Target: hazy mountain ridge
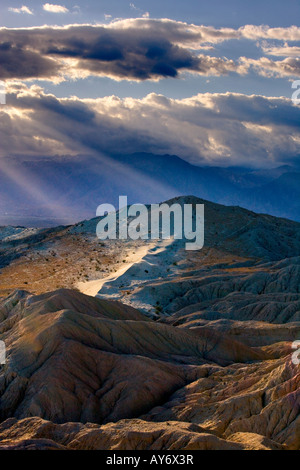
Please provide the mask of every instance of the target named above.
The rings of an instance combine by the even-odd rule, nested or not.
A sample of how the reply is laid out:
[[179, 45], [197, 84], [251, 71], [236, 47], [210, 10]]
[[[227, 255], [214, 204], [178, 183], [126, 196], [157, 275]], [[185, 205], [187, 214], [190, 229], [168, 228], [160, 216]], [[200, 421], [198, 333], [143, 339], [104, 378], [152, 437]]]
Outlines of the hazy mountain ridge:
[[200, 167], [194, 166], [176, 156], [145, 154], [141, 154], [91, 157], [58, 157], [28, 160], [13, 158], [1, 159], [0, 176], [0, 225], [12, 224], [11, 220], [18, 220], [18, 225], [23, 225], [54, 226], [63, 223], [73, 223], [81, 219], [94, 217], [98, 204], [107, 203], [118, 204], [118, 195], [127, 195], [129, 203], [148, 203], [150, 198], [154, 203], [180, 195], [193, 194], [204, 199], [223, 204], [240, 206], [262, 213], [267, 213], [300, 221], [299, 191], [300, 185], [300, 171], [288, 165], [268, 170], [257, 170], [242, 168]]

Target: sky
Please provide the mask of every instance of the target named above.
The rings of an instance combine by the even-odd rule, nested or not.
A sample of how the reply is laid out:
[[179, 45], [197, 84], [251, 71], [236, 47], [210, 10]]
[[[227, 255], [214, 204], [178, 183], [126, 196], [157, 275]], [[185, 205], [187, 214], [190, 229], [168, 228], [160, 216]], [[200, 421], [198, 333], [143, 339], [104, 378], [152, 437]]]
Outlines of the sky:
[[157, 154], [174, 154], [196, 165], [245, 166], [259, 168], [275, 167], [284, 164], [298, 164], [300, 152], [300, 105], [292, 100], [293, 83], [300, 78], [300, 0], [255, 0], [251, 2], [211, 0], [178, 0], [152, 1], [102, 0], [51, 2], [2, 0], [0, 7], [0, 80], [5, 83], [6, 104], [0, 105], [0, 158], [12, 155], [21, 158], [64, 155], [106, 155], [144, 151]]

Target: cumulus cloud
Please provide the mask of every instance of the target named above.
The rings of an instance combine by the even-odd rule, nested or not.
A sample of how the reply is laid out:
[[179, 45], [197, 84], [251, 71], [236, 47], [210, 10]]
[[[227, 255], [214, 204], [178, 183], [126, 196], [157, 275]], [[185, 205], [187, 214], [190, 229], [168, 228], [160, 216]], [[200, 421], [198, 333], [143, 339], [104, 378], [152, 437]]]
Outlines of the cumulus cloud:
[[23, 47], [23, 45], [17, 42], [4, 42], [0, 42], [0, 80], [14, 79], [17, 78], [27, 80], [35, 77], [48, 80], [52, 78], [53, 82], [57, 80], [60, 72], [61, 65], [49, 57], [40, 56], [37, 52]]
[[33, 15], [33, 11], [26, 6], [23, 5], [22, 7], [18, 8], [14, 8], [12, 7], [7, 9], [10, 11], [14, 13], [23, 13], [31, 15]]
[[279, 46], [271, 45], [267, 43], [263, 43], [261, 47], [262, 47], [262, 49], [265, 54], [280, 57], [294, 57], [299, 58], [300, 54], [300, 46], [292, 46], [287, 43], [283, 45]]
[[[57, 65], [58, 80], [65, 76], [76, 78], [90, 75], [107, 76], [115, 79], [140, 80], [155, 80], [166, 77], [177, 77], [180, 72], [186, 71], [203, 75], [219, 75], [237, 71], [243, 73], [242, 67], [231, 59], [214, 57], [192, 52], [189, 48], [184, 46], [185, 41], [190, 46], [191, 37], [186, 31], [174, 30], [177, 22], [166, 22], [162, 25], [160, 21], [142, 20], [136, 20], [135, 23], [122, 22], [114, 23], [108, 26], [94, 26], [86, 25], [61, 28], [52, 27], [24, 29], [0, 29], [0, 41], [4, 47], [0, 52], [0, 61], [2, 68], [0, 79], [12, 78], [45, 78], [45, 65], [49, 65], [49, 79], [53, 80], [53, 68]], [[7, 60], [8, 52], [16, 50], [24, 59], [28, 59], [29, 67], [24, 67], [25, 61], [17, 61], [11, 54]]]
[[170, 99], [161, 95], [151, 94], [142, 99], [110, 97], [84, 100], [77, 98], [58, 98], [53, 95], [45, 94], [41, 88], [34, 86], [29, 88], [20, 83], [8, 85], [7, 107], [1, 108], [0, 123], [1, 155], [15, 154], [30, 155], [41, 155], [90, 153], [96, 155], [102, 152], [107, 154], [118, 153], [131, 153], [142, 151], [162, 154], [166, 153], [178, 155], [193, 163], [200, 163], [224, 165], [271, 166], [294, 161], [300, 154], [300, 133], [299, 129], [300, 107], [293, 105], [289, 99], [235, 94], [200, 94], [187, 99]]
[[[84, 78], [91, 75], [98, 76], [105, 76], [118, 80], [157, 80], [168, 77], [177, 77], [186, 72], [202, 75], [222, 75], [230, 73], [246, 74], [250, 68], [262, 75], [271, 74], [275, 76], [298, 76], [298, 59], [295, 55], [297, 50], [293, 48], [293, 54], [283, 61], [275, 62], [263, 57], [258, 60], [244, 58], [233, 60], [210, 52], [217, 45], [227, 40], [270, 38], [276, 37], [297, 40], [300, 28], [273, 28], [253, 26], [246, 26], [237, 30], [226, 28], [217, 29], [212, 27], [194, 25], [172, 20], [153, 20], [149, 18], [132, 19], [115, 21], [105, 25], [71, 25], [63, 27], [53, 27], [47, 26], [36, 28], [10, 29], [0, 28], [0, 56], [1, 72], [0, 79], [54, 79], [58, 81], [70, 78]], [[48, 11], [57, 11], [63, 7], [56, 5], [44, 4], [49, 6]], [[14, 59], [12, 51], [18, 52]], [[50, 70], [47, 77], [47, 66]], [[272, 53], [276, 54], [275, 48]]]
[[43, 5], [43, 9], [48, 12], [55, 13], [65, 13], [69, 12], [68, 8], [67, 8], [64, 6], [53, 4], [47, 3]]
[[239, 31], [242, 37], [253, 40], [264, 39], [272, 39], [284, 41], [300, 41], [300, 27], [296, 26], [284, 27], [271, 28], [266, 25], [255, 26], [257, 25], [247, 25], [240, 28], [239, 27]]
[[259, 74], [266, 77], [300, 77], [300, 58], [290, 57], [280, 61], [274, 61], [266, 57], [261, 57], [263, 58], [257, 59], [241, 58], [241, 64], [242, 62], [247, 70], [251, 67]]

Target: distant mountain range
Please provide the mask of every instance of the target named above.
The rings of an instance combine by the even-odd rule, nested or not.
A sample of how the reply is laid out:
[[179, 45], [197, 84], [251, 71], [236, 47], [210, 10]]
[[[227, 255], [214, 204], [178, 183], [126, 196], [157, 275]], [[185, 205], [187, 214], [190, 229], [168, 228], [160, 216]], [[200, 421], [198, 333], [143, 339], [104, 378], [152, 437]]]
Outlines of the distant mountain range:
[[157, 202], [177, 196], [190, 194], [225, 205], [238, 205], [260, 213], [265, 213], [300, 221], [300, 169], [285, 165], [277, 168], [257, 170], [237, 167], [200, 167], [192, 165], [176, 156], [137, 153], [130, 155], [120, 155], [92, 157], [83, 156], [77, 157], [47, 157], [31, 159], [7, 158], [1, 159], [0, 172], [0, 225], [51, 226], [62, 223], [66, 224], [94, 216], [98, 205], [104, 203], [111, 203], [117, 206], [119, 195], [128, 195], [128, 203], [140, 202], [142, 203]]

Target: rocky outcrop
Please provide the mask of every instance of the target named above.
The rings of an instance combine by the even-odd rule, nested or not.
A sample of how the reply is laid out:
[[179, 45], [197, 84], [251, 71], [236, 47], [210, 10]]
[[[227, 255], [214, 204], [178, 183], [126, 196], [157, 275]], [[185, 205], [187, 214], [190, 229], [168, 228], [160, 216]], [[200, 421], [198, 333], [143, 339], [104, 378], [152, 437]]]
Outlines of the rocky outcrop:
[[257, 361], [265, 357], [264, 353], [228, 339], [217, 332], [206, 330], [201, 334], [152, 321], [146, 318], [133, 308], [124, 306], [117, 302], [109, 302], [97, 299], [69, 290], [63, 290], [39, 296], [17, 293], [3, 303], [2, 309], [5, 319], [1, 324], [8, 355], [6, 364], [0, 374], [0, 415], [2, 420], [12, 416], [20, 418], [38, 416], [57, 422], [75, 421], [100, 423], [138, 416], [165, 400], [177, 389], [209, 373], [210, 367], [239, 362]]
[[140, 420], [125, 420], [101, 426], [90, 424], [83, 425], [76, 423], [70, 423], [59, 425], [37, 418], [31, 418], [22, 420], [10, 419], [0, 425], [0, 450], [130, 450], [252, 450], [285, 450], [285, 447], [271, 440], [254, 433], [240, 433], [232, 434], [228, 440], [223, 439], [215, 434], [205, 431], [199, 425], [178, 422], [152, 423]]
[[[0, 371], [0, 412], [3, 423], [0, 432], [1, 445], [16, 448], [113, 448], [128, 449], [148, 448], [213, 449], [279, 448], [283, 446], [298, 449], [299, 379], [296, 367], [286, 358], [271, 361], [272, 354], [266, 350], [248, 347], [212, 328], [182, 328], [150, 320], [132, 307], [86, 296], [75, 291], [61, 290], [38, 296], [21, 291], [3, 301], [0, 306], [2, 335], [7, 345], [7, 363]], [[65, 428], [74, 439], [57, 438], [48, 429], [64, 434]], [[41, 420], [47, 420], [53, 423], [95, 423], [95, 425], [67, 424], [57, 427]], [[41, 428], [49, 431], [40, 433]], [[272, 424], [268, 424], [272, 415]]]
[[299, 366], [292, 364], [291, 359], [284, 358], [277, 361], [268, 361], [258, 364], [245, 366], [237, 365], [219, 370], [184, 387], [178, 391], [162, 406], [154, 409], [142, 419], [157, 421], [174, 420], [197, 423], [205, 429], [221, 434], [229, 439], [233, 433], [253, 433], [262, 435], [286, 446], [291, 449], [300, 449], [300, 375]]
[[[292, 342], [300, 339], [300, 279], [299, 224], [254, 213], [235, 207], [227, 208], [206, 202], [206, 242], [202, 251], [189, 253], [184, 250], [183, 241], [158, 242], [153, 246], [134, 243], [97, 245], [91, 241], [97, 219], [80, 223], [74, 227], [24, 234], [8, 230], [0, 251], [9, 265], [0, 275], [0, 281], [7, 273], [5, 293], [16, 268], [20, 277], [23, 271], [35, 277], [36, 266], [47, 265], [47, 274], [59, 260], [60, 278], [65, 279], [71, 265], [75, 270], [81, 243], [85, 248], [82, 264], [88, 254], [93, 274], [99, 271], [99, 261], [89, 256], [101, 256], [102, 271], [107, 273], [107, 283], [100, 278], [102, 288], [96, 299], [71, 289], [61, 289], [41, 294], [41, 282], [47, 288], [47, 278], [35, 280], [39, 295], [30, 294], [25, 288], [0, 299], [0, 340], [5, 341], [8, 361], [0, 370], [0, 448], [7, 449], [231, 449], [300, 449], [300, 366], [291, 360]], [[130, 253], [142, 248], [146, 253], [136, 262], [130, 262]], [[69, 258], [64, 255], [77, 246], [78, 251]], [[186, 197], [172, 202], [189, 203], [192, 198]], [[17, 256], [20, 262], [9, 263], [9, 256]]]

